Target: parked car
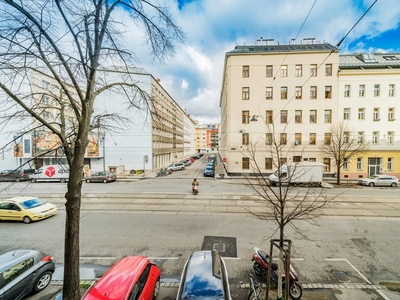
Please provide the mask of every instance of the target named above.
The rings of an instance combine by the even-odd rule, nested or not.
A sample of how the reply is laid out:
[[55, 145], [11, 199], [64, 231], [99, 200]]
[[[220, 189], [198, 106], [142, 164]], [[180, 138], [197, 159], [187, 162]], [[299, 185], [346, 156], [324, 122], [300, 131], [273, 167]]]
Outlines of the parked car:
[[169, 170], [177, 171], [179, 170], [183, 170], [185, 169], [185, 165], [182, 163], [174, 163], [176, 164], [172, 164], [166, 169]]
[[182, 160], [181, 163], [182, 163], [186, 166], [190, 166], [192, 163], [193, 162], [189, 159], [184, 159], [186, 160]]
[[51, 256], [35, 250], [14, 250], [1, 255], [0, 256], [0, 299], [5, 300], [20, 300], [33, 292], [36, 293], [45, 289], [49, 284], [55, 269], [55, 265]]
[[40, 198], [36, 197], [25, 196], [21, 196], [0, 201], [0, 220], [22, 221], [27, 224], [32, 222], [44, 219], [55, 215], [58, 210], [56, 205], [50, 203]]
[[156, 264], [150, 262], [148, 258], [144, 256], [133, 256], [123, 258], [115, 264], [91, 287], [90, 287], [82, 298], [82, 300], [106, 299], [131, 300], [129, 299], [151, 300], [156, 298], [159, 293], [160, 287], [160, 271]]
[[224, 261], [217, 251], [199, 251], [191, 254], [191, 255], [185, 265], [182, 273], [176, 300], [189, 300], [196, 299], [219, 300], [221, 299], [230, 300], [231, 298], [229, 286], [228, 275]]
[[387, 186], [396, 187], [399, 183], [399, 181], [397, 177], [386, 175], [374, 175], [364, 179], [360, 179], [358, 182], [360, 185], [371, 186], [371, 187], [376, 186]]
[[95, 173], [86, 178], [86, 182], [88, 183], [95, 182], [100, 182], [107, 183], [111, 182], [116, 181], [117, 177], [115, 173], [111, 172], [98, 172], [96, 173]]
[[201, 157], [198, 155], [194, 155], [190, 157], [193, 158], [195, 160], [197, 160]]
[[210, 176], [208, 177], [214, 177], [214, 168], [209, 166], [207, 166], [204, 170], [204, 175], [203, 173], [204, 177]]
[[189, 160], [193, 163], [195, 160], [193, 157], [190, 157]]
[[29, 176], [26, 176], [22, 170], [4, 170], [0, 172], [0, 181], [13, 181], [18, 182], [22, 181], [30, 179], [29, 178]]

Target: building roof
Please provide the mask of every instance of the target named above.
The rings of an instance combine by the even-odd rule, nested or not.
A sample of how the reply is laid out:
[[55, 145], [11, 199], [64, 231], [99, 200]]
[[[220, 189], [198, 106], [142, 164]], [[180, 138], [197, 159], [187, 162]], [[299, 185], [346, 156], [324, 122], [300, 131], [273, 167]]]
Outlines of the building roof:
[[301, 44], [279, 45], [272, 44], [272, 45], [267, 44], [263, 45], [254, 45], [240, 46], [236, 46], [234, 50], [228, 52], [228, 54], [248, 52], [286, 52], [290, 51], [295, 52], [326, 52], [338, 50], [335, 47], [328, 43], [317, 43], [315, 44]]
[[363, 69], [372, 68], [400, 68], [400, 53], [359, 53], [355, 54], [351, 54], [339, 55], [339, 69], [354, 69], [365, 68]]

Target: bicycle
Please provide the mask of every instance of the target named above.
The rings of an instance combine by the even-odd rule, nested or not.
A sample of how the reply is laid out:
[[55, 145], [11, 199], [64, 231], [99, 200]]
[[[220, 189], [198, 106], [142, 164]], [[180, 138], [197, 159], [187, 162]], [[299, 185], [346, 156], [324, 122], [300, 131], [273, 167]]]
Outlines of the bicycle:
[[248, 298], [248, 300], [262, 300], [261, 293], [262, 291], [261, 284], [258, 283], [253, 275], [250, 272], [250, 287], [251, 289]]

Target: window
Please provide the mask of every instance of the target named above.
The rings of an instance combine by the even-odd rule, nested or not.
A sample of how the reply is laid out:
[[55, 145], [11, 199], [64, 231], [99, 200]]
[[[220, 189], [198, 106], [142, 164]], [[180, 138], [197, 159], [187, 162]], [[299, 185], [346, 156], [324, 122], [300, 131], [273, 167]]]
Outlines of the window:
[[288, 66], [286, 65], [282, 65], [281, 68], [281, 77], [287, 77], [288, 75]]
[[43, 80], [42, 83], [42, 88], [46, 90], [48, 90], [50, 85], [50, 83], [46, 81]]
[[389, 97], [394, 97], [395, 95], [395, 85], [393, 84], [389, 84]]
[[273, 138], [272, 133], [266, 133], [266, 145], [272, 145]]
[[358, 142], [359, 144], [364, 143], [364, 133], [365, 132], [361, 131], [359, 132], [358, 133]]
[[326, 145], [330, 145], [331, 143], [331, 133], [325, 133], [324, 136], [324, 144]]
[[387, 142], [389, 145], [393, 145], [394, 143], [394, 133], [393, 131], [389, 131], [388, 133], [387, 131]]
[[271, 110], [267, 110], [266, 113], [266, 123], [268, 124], [272, 124], [273, 122], [273, 111]]
[[374, 131], [373, 133], [372, 140], [372, 144], [379, 144], [379, 131]]
[[44, 104], [49, 105], [50, 104], [50, 100], [48, 96], [43, 95], [42, 97], [42, 101], [40, 101]]
[[324, 123], [331, 123], [332, 121], [332, 110], [325, 110], [324, 113]]
[[293, 162], [301, 162], [301, 158], [303, 157], [299, 156], [293, 156]]
[[249, 145], [249, 133], [242, 133], [242, 145]]
[[394, 159], [393, 157], [389, 157], [388, 159], [387, 168], [389, 170], [393, 170], [394, 164]]
[[317, 99], [317, 86], [311, 86], [310, 89], [310, 99]]
[[308, 161], [311, 162], [316, 162], [316, 158], [309, 158]]
[[266, 99], [268, 100], [272, 100], [273, 98], [273, 87], [266, 87]]
[[330, 86], [325, 86], [325, 99], [331, 99], [332, 97], [332, 87]]
[[248, 78], [249, 76], [249, 66], [243, 66], [242, 73], [242, 77], [244, 78]]
[[395, 121], [395, 109], [394, 107], [390, 107], [389, 109], [388, 107], [388, 121]]
[[44, 111], [43, 113], [42, 111], [42, 116], [45, 120], [49, 120], [50, 118], [50, 113], [46, 111]]
[[350, 120], [350, 116], [351, 110], [350, 108], [344, 108], [344, 112], [343, 117], [344, 120]]
[[295, 77], [302, 77], [302, 65], [296, 65], [295, 68]]
[[344, 143], [348, 144], [350, 139], [350, 133], [349, 131], [345, 131], [343, 134], [343, 143]]
[[330, 158], [324, 158], [323, 161], [324, 166], [325, 164], [324, 171], [329, 172], [330, 172], [331, 167]]
[[272, 169], [272, 158], [265, 158], [265, 169], [270, 170]]
[[312, 145], [316, 145], [316, 133], [310, 133], [309, 140], [309, 144]]
[[302, 110], [296, 110], [295, 113], [295, 123], [302, 123]]
[[365, 97], [365, 85], [359, 85], [359, 97]]
[[315, 124], [317, 123], [317, 110], [310, 110], [310, 123]]
[[343, 166], [343, 170], [349, 170], [349, 159], [348, 158], [344, 158]]
[[280, 144], [282, 145], [286, 145], [287, 143], [287, 134], [285, 133], [281, 133], [280, 136]]
[[344, 97], [346, 98], [350, 97], [350, 85], [345, 85], [344, 90]]
[[286, 157], [284, 158], [280, 158], [279, 160], [279, 164], [282, 165], [286, 163], [287, 162], [287, 158]]
[[312, 77], [316, 77], [317, 75], [317, 64], [311, 64], [310, 67], [310, 76]]
[[380, 95], [380, 86], [379, 84], [375, 84], [374, 87], [374, 97], [379, 97]]
[[250, 114], [248, 110], [244, 111], [242, 111], [242, 124], [249, 124], [249, 120]]
[[267, 65], [266, 68], [266, 77], [273, 77], [273, 66], [271, 65]]
[[295, 145], [301, 145], [302, 139], [302, 134], [300, 133], [295, 133]]
[[378, 108], [374, 108], [373, 111], [373, 121], [380, 121], [380, 116], [379, 118], [380, 113], [379, 115], [380, 109]]
[[242, 160], [242, 169], [250, 169], [250, 159], [247, 157], [243, 157]]
[[326, 64], [325, 67], [325, 76], [332, 76], [332, 64]]
[[365, 108], [359, 108], [358, 111], [358, 120], [365, 120]]
[[287, 110], [281, 110], [281, 123], [287, 123]]
[[286, 87], [281, 87], [281, 100], [287, 100], [288, 94], [288, 88]]
[[242, 90], [242, 100], [249, 100], [249, 87], [243, 87]]
[[358, 157], [360, 158], [357, 158], [357, 170], [362, 170], [362, 158]]
[[302, 87], [300, 86], [296, 86], [295, 89], [295, 98], [298, 99], [302, 99]]

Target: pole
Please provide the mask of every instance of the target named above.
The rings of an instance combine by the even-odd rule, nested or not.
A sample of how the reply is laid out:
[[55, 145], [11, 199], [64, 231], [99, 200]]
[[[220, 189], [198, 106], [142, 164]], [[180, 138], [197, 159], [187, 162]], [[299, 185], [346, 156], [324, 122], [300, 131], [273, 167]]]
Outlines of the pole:
[[103, 169], [104, 173], [106, 171], [105, 168], [105, 133], [102, 134], [103, 150]]

